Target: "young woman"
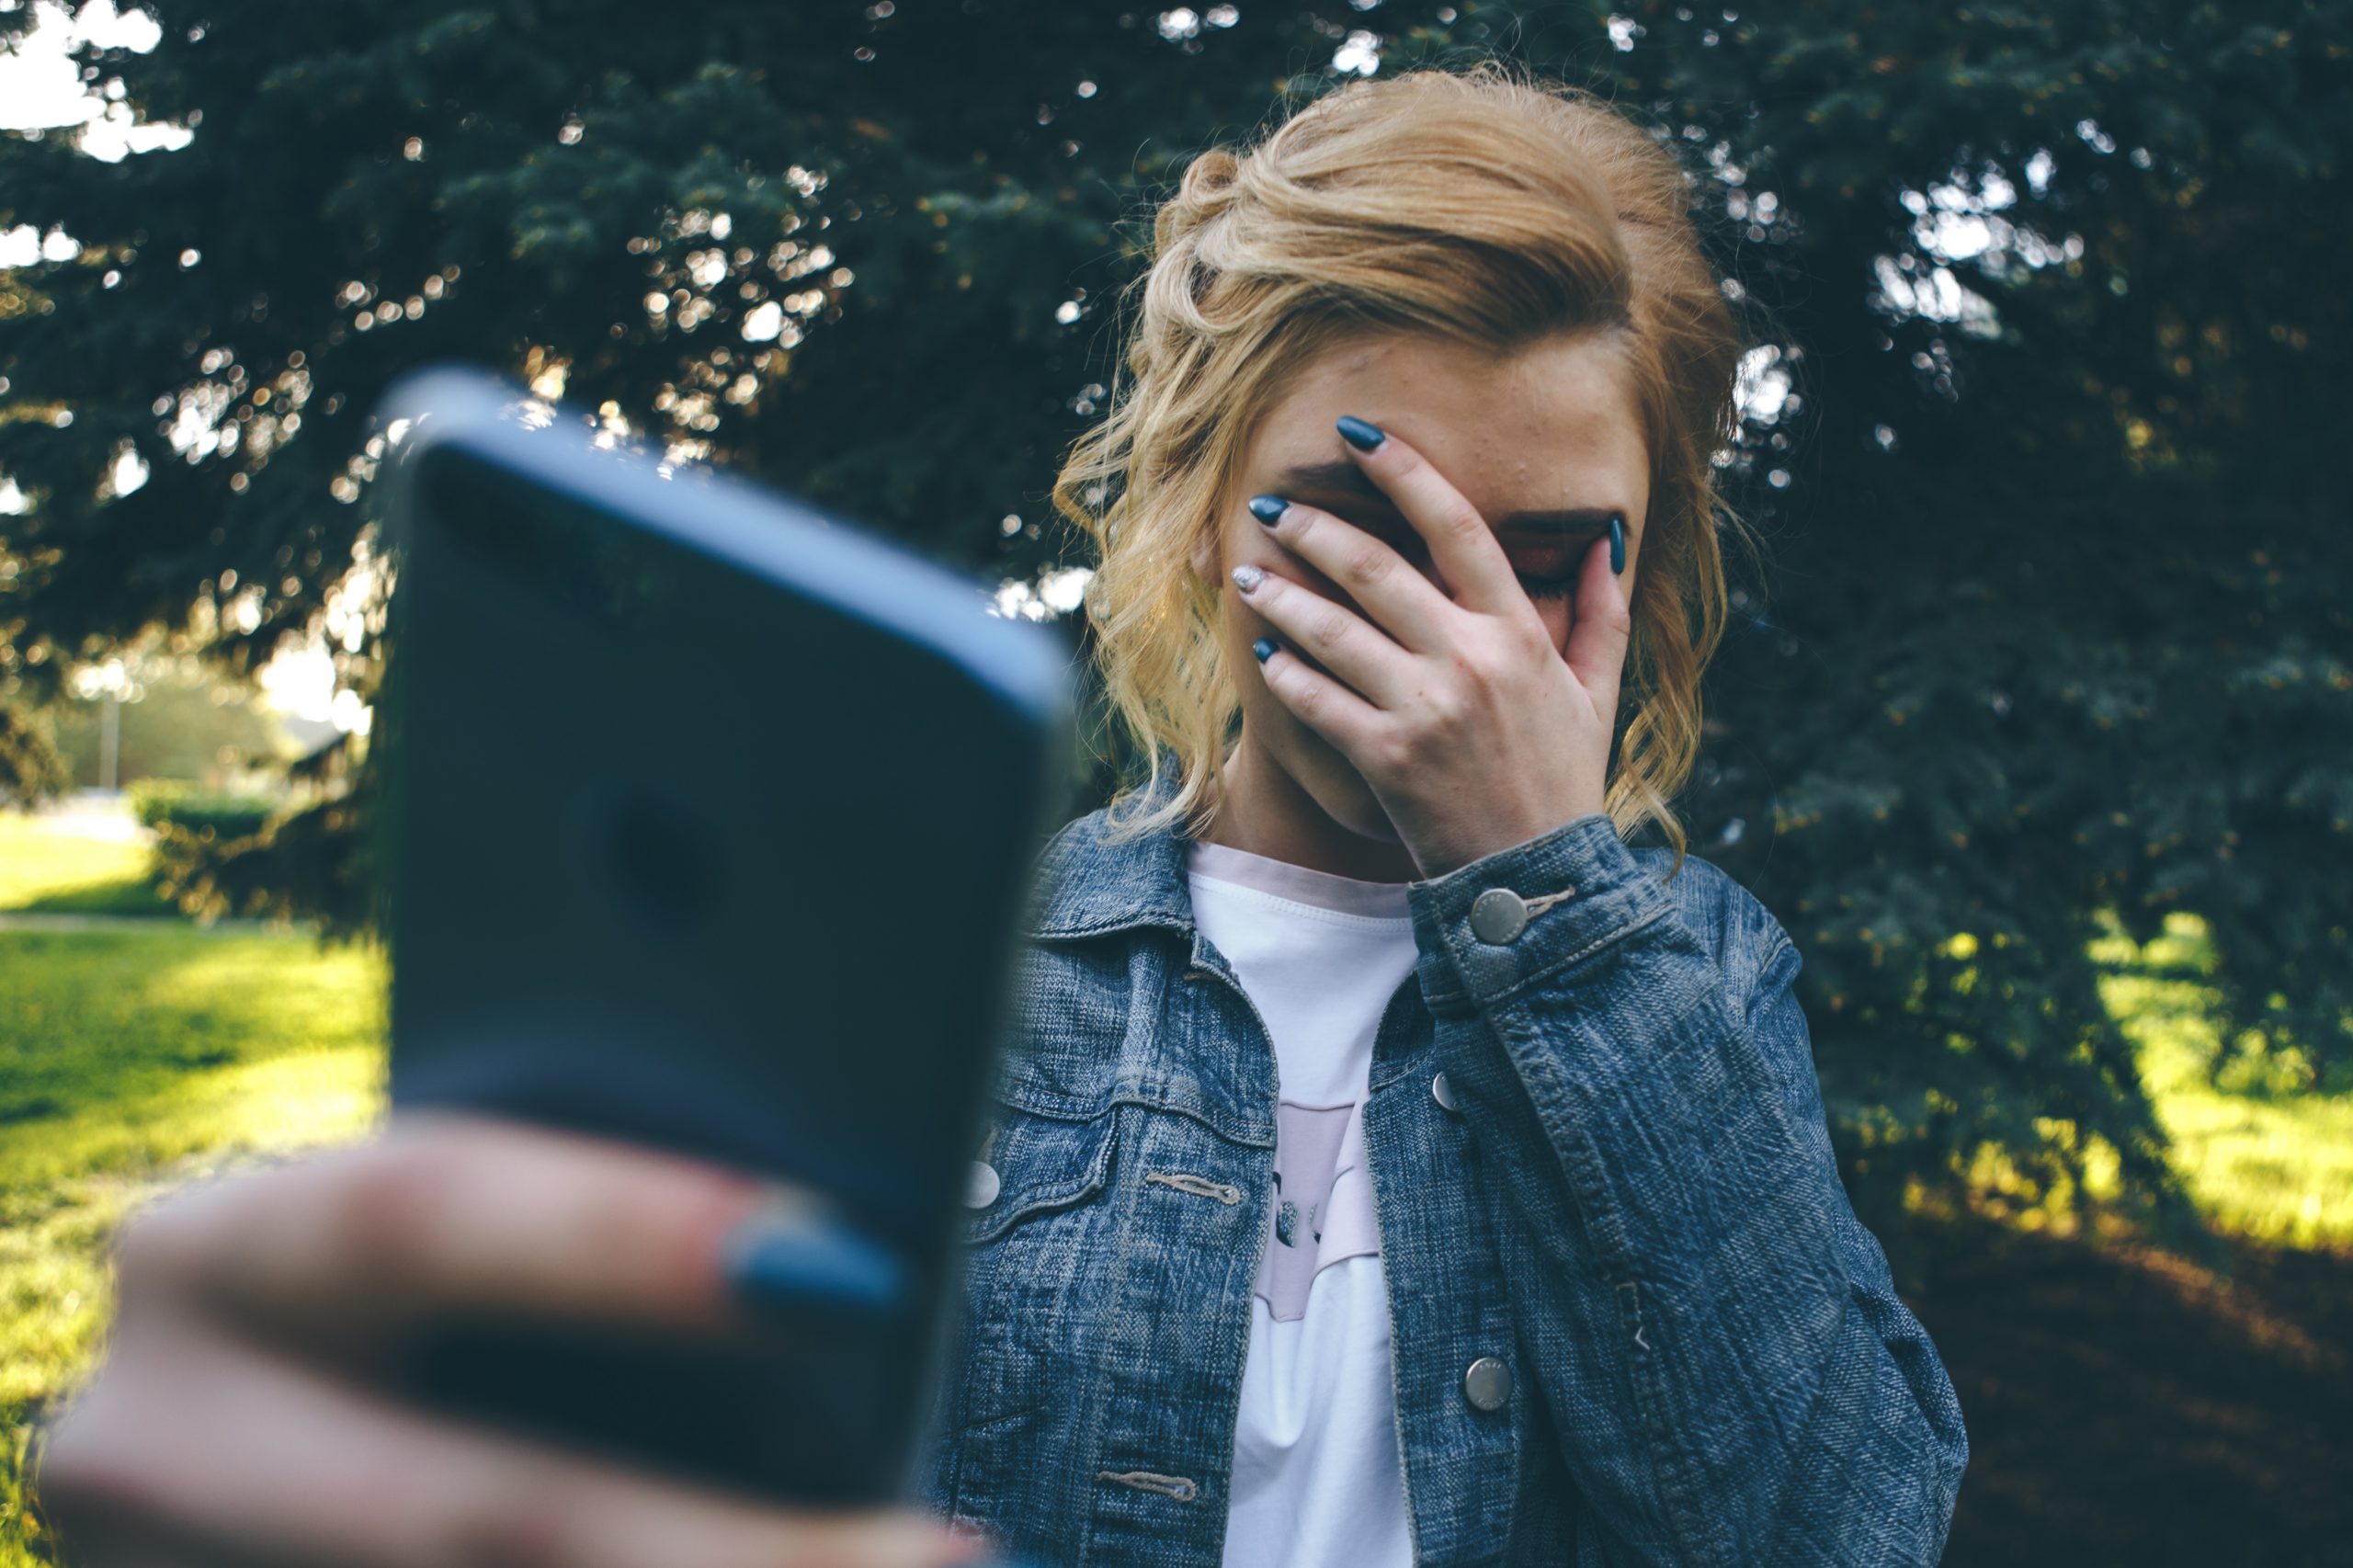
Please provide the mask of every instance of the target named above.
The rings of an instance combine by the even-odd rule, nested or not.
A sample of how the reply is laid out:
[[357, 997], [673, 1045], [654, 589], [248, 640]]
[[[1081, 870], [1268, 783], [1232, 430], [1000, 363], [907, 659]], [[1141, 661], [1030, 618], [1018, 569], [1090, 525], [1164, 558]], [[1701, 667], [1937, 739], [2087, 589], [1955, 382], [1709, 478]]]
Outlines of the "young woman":
[[[1109, 692], [1154, 763], [1147, 784], [1058, 834], [1043, 854], [998, 1099], [972, 1173], [963, 1335], [940, 1390], [928, 1503], [968, 1532], [914, 1518], [798, 1518], [442, 1424], [352, 1375], [416, 1311], [460, 1301], [729, 1334], [750, 1309], [726, 1285], [759, 1275], [756, 1185], [688, 1163], [453, 1117], [173, 1200], [126, 1233], [110, 1362], [49, 1437], [42, 1494], [87, 1528], [90, 1560], [373, 1564], [920, 1563], [968, 1555], [977, 1534], [1031, 1562], [1147, 1564], [1929, 1563], [1940, 1556], [1968, 1447], [1951, 1384], [1839, 1183], [1794, 982], [1800, 956], [1769, 912], [1683, 842], [1667, 803], [1694, 761], [1699, 674], [1722, 631], [1724, 596], [1710, 459], [1727, 428], [1739, 343], [1685, 215], [1687, 181], [1669, 152], [1590, 96], [1492, 66], [1353, 85], [1295, 116], [1246, 155], [1204, 154], [1163, 210], [1126, 385], [1061, 475], [1056, 499], [1101, 545], [1087, 603]], [[1623, 842], [1651, 819], [1677, 849]]]

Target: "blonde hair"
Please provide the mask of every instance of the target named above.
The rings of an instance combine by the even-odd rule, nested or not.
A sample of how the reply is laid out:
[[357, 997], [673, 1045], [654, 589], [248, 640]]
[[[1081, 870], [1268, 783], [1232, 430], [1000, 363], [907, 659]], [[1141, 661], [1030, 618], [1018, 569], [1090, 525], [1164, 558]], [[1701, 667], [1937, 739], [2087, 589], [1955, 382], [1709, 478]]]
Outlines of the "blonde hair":
[[1304, 366], [1344, 339], [1383, 329], [1433, 335], [1506, 353], [1558, 333], [1602, 333], [1620, 349], [1652, 455], [1650, 504], [1631, 603], [1633, 628], [1620, 694], [1622, 726], [1604, 806], [1621, 835], [1655, 819], [1683, 861], [1687, 835], [1668, 802], [1691, 773], [1700, 740], [1699, 676], [1725, 631], [1727, 590], [1715, 519], [1749, 537], [1716, 490], [1712, 455], [1737, 432], [1733, 383], [1745, 346], [1688, 213], [1690, 182], [1671, 149], [1587, 90], [1520, 75], [1489, 57], [1463, 71], [1427, 69], [1347, 85], [1301, 109], [1242, 154], [1220, 148], [1197, 155], [1154, 217], [1141, 316], [1124, 358], [1134, 380], [1113, 389], [1108, 418], [1075, 440], [1055, 482], [1052, 504], [1092, 540], [1100, 555], [1084, 600], [1108, 702], [1140, 745], [1154, 780], [1173, 756], [1175, 789], [1153, 810], [1118, 814], [1142, 788], [1131, 784], [1111, 801], [1113, 836], [1124, 839], [1183, 817], [1186, 834], [1199, 837], [1214, 818], [1226, 749], [1241, 709], [1218, 631], [1222, 582], [1204, 581], [1191, 559], [1220, 527], [1249, 434]]

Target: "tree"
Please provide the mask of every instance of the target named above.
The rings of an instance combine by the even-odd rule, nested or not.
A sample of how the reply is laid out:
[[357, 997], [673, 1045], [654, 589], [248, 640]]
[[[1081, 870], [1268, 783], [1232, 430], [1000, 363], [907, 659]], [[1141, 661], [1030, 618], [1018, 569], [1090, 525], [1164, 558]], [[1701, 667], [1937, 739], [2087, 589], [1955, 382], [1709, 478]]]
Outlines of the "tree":
[[[1780, 557], [1711, 676], [1711, 753], [1684, 806], [1697, 848], [1756, 888], [1798, 938], [1832, 1117], [1868, 1219], [1893, 1221], [1907, 1184], [1947, 1192], [1967, 1152], [1989, 1141], [2044, 1179], [2076, 1178], [2095, 1136], [2120, 1151], [2129, 1192], [2177, 1243], [2193, 1231], [2084, 947], [2108, 910], [2143, 938], [2177, 910], [2211, 923], [2232, 1023], [2344, 1072], [2348, 1013], [2345, 881], [2300, 875], [2353, 832], [2341, 579], [2347, 542], [2328, 463], [2345, 304], [2328, 290], [2342, 226], [2285, 218], [2338, 211], [2352, 30], [2344, 1], [1916, 8], [1841, 0], [1762, 12], [1659, 3], [1175, 8], [717, 5], [677, 17], [593, 1], [295, 7], [153, 0], [158, 48], [92, 51], [85, 74], [146, 118], [192, 127], [186, 148], [97, 165], [58, 137], [0, 140], [0, 222], [60, 230], [81, 248], [0, 282], [0, 467], [33, 501], [0, 545], [0, 674], [20, 703], [40, 699], [60, 665], [157, 625], [237, 671], [312, 621], [367, 538], [381, 436], [367, 415], [392, 374], [432, 358], [484, 362], [701, 457], [756, 473], [983, 574], [1023, 575], [1078, 556], [1042, 501], [1058, 453], [1100, 408], [1114, 340], [1107, 302], [1137, 266], [1135, 219], [1196, 153], [1346, 78], [1495, 51], [1605, 92], [1685, 144], [1699, 216], [1759, 324], [1753, 407], [1733, 469]], [[317, 820], [301, 837], [336, 900], [369, 882]], [[347, 681], [372, 693], [380, 641], [338, 654]], [[143, 485], [116, 494], [125, 450], [147, 465]], [[365, 816], [365, 764], [337, 821]]]

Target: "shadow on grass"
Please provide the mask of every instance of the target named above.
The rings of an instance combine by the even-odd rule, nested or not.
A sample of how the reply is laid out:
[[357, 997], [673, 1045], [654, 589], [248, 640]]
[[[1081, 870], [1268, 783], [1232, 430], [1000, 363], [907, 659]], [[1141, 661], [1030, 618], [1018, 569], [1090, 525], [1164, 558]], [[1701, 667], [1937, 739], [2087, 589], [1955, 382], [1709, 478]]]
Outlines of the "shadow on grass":
[[30, 897], [13, 906], [9, 913], [92, 915], [152, 917], [162, 919], [186, 918], [175, 905], [161, 896], [148, 878], [142, 876], [89, 883]]

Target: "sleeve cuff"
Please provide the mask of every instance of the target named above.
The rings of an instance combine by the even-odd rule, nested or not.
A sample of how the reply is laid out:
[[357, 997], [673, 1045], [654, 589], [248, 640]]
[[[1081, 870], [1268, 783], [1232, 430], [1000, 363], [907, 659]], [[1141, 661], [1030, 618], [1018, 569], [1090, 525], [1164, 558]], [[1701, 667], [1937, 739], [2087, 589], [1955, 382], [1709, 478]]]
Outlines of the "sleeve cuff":
[[[1420, 956], [1416, 968], [1426, 1002], [1434, 1013], [1483, 1007], [1606, 946], [1672, 908], [1665, 888], [1640, 864], [1607, 813], [1595, 812], [1428, 881], [1411, 882], [1407, 892]], [[1569, 889], [1570, 895], [1537, 911], [1525, 906]]]

